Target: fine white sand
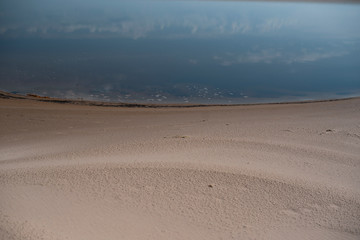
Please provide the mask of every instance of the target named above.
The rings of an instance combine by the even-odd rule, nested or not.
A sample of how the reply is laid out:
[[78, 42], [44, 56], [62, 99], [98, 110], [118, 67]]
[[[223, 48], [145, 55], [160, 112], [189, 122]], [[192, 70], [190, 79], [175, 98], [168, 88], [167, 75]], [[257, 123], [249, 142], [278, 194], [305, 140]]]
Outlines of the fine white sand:
[[0, 239], [85, 239], [89, 240], [110, 239], [360, 239], [360, 99], [313, 103], [220, 107], [182, 108], [161, 108], [157, 109], [104, 107], [42, 102], [26, 99], [0, 99]]

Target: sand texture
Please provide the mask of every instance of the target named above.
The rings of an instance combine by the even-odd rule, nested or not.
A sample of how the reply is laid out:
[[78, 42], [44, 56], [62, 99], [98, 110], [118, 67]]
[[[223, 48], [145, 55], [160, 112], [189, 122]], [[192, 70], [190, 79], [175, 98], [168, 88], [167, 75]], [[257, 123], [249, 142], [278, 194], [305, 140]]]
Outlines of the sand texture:
[[107, 107], [37, 101], [33, 99], [3, 99], [0, 103], [0, 239], [76, 239], [98, 240], [127, 239], [341, 239], [360, 239], [360, 99], [296, 104], [273, 104], [268, 105], [179, 108], [151, 108]]

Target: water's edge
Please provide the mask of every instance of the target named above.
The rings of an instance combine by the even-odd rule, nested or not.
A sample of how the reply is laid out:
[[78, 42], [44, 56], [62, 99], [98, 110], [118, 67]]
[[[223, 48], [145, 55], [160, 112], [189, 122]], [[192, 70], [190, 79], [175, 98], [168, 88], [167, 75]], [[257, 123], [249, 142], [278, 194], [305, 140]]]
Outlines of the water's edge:
[[341, 101], [355, 99], [360, 99], [360, 97], [354, 97], [331, 99], [316, 100], [296, 101], [283, 102], [261, 103], [254, 103], [232, 104], [193, 104], [189, 103], [185, 104], [143, 104], [135, 103], [113, 102], [107, 102], [95, 101], [83, 100], [69, 99], [53, 98], [45, 96], [40, 96], [35, 94], [31, 94], [23, 95], [0, 91], [0, 99], [17, 99], [30, 100], [34, 101], [55, 103], [66, 104], [70, 104], [88, 106], [111, 107], [134, 108], [185, 108], [208, 107], [212, 107], [219, 106], [217, 107], [232, 106], [252, 106], [261, 105], [300, 104], [327, 102]]

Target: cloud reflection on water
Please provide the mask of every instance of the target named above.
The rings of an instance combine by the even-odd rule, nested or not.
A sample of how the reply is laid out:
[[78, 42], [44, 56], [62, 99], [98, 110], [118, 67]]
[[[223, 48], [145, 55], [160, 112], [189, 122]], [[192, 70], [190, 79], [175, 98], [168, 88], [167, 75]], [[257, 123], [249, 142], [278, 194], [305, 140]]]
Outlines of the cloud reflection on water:
[[0, 3], [0, 75], [0, 88], [5, 90], [42, 92], [48, 94], [70, 96], [97, 96], [101, 98], [129, 100], [130, 96], [143, 99], [156, 99], [157, 94], [162, 101], [172, 99], [185, 99], [189, 101], [207, 101], [211, 99], [241, 99], [247, 95], [248, 99], [265, 97], [280, 98], [286, 96], [305, 95], [309, 92], [345, 92], [360, 89], [360, 31], [358, 25], [360, 21], [360, 5], [276, 2], [172, 1], [93, 1], [77, 0], [73, 1], [23, 0], [13, 1], [5, 0]]
[[0, 37], [36, 37], [59, 38], [89, 38], [122, 37], [135, 39], [149, 37], [155, 38], [159, 37], [172, 38], [177, 36], [182, 38], [187, 37], [222, 37], [229, 34], [254, 34], [264, 36], [274, 33], [299, 31], [303, 33], [322, 35], [327, 34], [337, 34], [347, 38], [346, 32], [349, 36], [360, 36], [359, 31], [354, 31], [360, 19], [357, 5], [310, 4], [300, 3], [232, 2], [191, 2], [137, 1], [129, 2], [119, 1], [91, 2], [79, 0], [72, 2], [31, 0], [29, 1], [3, 1], [2, 5], [6, 9], [1, 11], [0, 18]]

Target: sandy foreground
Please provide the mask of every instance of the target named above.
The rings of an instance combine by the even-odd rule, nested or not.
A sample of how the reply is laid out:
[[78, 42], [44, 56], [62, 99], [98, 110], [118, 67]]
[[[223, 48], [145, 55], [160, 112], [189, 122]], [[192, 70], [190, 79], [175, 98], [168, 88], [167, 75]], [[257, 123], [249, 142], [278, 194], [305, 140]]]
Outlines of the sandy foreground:
[[85, 106], [44, 102], [22, 99], [0, 99], [0, 239], [104, 239], [108, 240], [115, 239], [360, 239], [360, 99], [299, 104], [261, 105], [249, 106], [152, 109]]

